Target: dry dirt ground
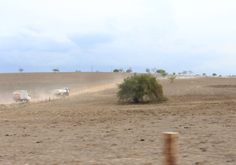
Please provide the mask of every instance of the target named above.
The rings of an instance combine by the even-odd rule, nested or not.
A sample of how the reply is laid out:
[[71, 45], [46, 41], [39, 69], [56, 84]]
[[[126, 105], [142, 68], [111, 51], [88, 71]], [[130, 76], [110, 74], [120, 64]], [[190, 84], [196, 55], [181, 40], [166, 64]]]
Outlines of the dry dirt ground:
[[[103, 84], [104, 90], [75, 95], [59, 99], [42, 101], [22, 104], [1, 104], [0, 109], [0, 164], [28, 165], [35, 164], [63, 165], [67, 164], [78, 165], [116, 165], [120, 164], [131, 165], [155, 165], [162, 164], [163, 160], [163, 137], [162, 132], [176, 132], [180, 133], [179, 144], [178, 164], [185, 165], [236, 165], [236, 113], [236, 79], [232, 78], [210, 78], [176, 79], [172, 85], [169, 80], [158, 80], [163, 86], [165, 96], [169, 99], [166, 102], [157, 104], [133, 104], [119, 105], [117, 102], [116, 93], [118, 90], [115, 86], [105, 89], [106, 85], [104, 81], [97, 81], [95, 75], [94, 78], [84, 80], [85, 85], [91, 83], [91, 88]], [[119, 80], [128, 75], [99, 73], [109, 84]], [[65, 80], [70, 83], [78, 94], [80, 91], [75, 82], [81, 82], [81, 80]], [[33, 90], [34, 82], [38, 87], [41, 84], [36, 80], [30, 80], [26, 82], [31, 84]], [[5, 80], [4, 82], [6, 86], [11, 84]], [[63, 86], [70, 86], [65, 83]], [[50, 77], [45, 73], [46, 77]]]

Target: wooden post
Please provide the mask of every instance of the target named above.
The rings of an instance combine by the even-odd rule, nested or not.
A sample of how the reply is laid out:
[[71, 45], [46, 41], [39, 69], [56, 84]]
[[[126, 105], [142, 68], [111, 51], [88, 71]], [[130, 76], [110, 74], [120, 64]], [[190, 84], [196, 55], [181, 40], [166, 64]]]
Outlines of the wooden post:
[[165, 155], [164, 161], [164, 165], [177, 165], [177, 155], [179, 151], [178, 152], [178, 147], [177, 147], [179, 135], [177, 132], [163, 132], [164, 136], [164, 157]]

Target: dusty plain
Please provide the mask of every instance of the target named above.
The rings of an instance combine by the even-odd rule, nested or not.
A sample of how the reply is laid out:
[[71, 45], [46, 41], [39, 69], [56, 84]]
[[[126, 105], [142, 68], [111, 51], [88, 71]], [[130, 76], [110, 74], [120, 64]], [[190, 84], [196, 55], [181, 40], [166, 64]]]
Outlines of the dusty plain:
[[[119, 73], [26, 73], [24, 74], [0, 74], [0, 85], [1, 96], [0, 101], [4, 104], [0, 104], [0, 164], [7, 165], [41, 165], [45, 164], [54, 165], [68, 164], [77, 165], [158, 165], [163, 163], [163, 137], [162, 132], [176, 132], [180, 133], [179, 144], [178, 164], [185, 165], [236, 165], [236, 78], [213, 78], [209, 77], [180, 79], [176, 79], [172, 85], [168, 79], [157, 80], [163, 85], [164, 93], [168, 101], [156, 104], [118, 104], [116, 94], [118, 90], [115, 84], [131, 74]], [[31, 93], [32, 97], [39, 98], [53, 88], [59, 88], [65, 86], [70, 86], [72, 95], [64, 98], [39, 100], [35, 102], [14, 104], [8, 99], [12, 97], [12, 91], [21, 88], [27, 89]], [[79, 92], [84, 89], [85, 93]]]

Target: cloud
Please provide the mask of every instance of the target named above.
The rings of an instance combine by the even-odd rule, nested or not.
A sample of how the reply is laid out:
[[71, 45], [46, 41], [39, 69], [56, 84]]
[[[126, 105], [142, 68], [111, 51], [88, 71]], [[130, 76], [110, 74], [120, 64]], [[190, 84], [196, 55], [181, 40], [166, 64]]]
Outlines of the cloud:
[[236, 54], [236, 43], [226, 43], [228, 44], [224, 44], [216, 47], [216, 51], [217, 49], [219, 53], [231, 55], [235, 56]]
[[114, 41], [115, 40], [114, 36], [107, 34], [97, 33], [99, 34], [88, 34], [80, 35], [74, 34], [68, 35], [68, 39], [69, 39], [73, 42], [77, 44], [77, 46], [78, 46], [83, 49], [89, 48], [93, 48], [95, 45], [102, 44], [110, 43]]
[[59, 40], [53, 36], [41, 35], [35, 32], [28, 29], [24, 29], [20, 31], [20, 32], [12, 34], [0, 36], [0, 51], [11, 51], [16, 50], [24, 52], [29, 51], [33, 51], [31, 50], [38, 51], [57, 52], [63, 52], [68, 51], [76, 47], [76, 45], [71, 42], [67, 39], [65, 38], [61, 40]]
[[56, 67], [61, 66], [66, 64], [70, 65], [74, 65], [77, 64], [78, 60], [77, 55], [76, 57], [73, 53], [61, 52], [46, 52], [30, 51], [24, 52], [16, 51], [12, 51], [10, 52], [2, 52], [2, 54], [6, 55], [1, 59], [4, 61], [10, 64], [14, 64], [14, 63], [23, 67], [28, 65], [38, 67], [36, 66], [49, 67]]
[[214, 35], [221, 36], [234, 34], [234, 29], [236, 28], [236, 24], [235, 20], [236, 12], [233, 7], [236, 5], [236, 1], [232, 0], [220, 1], [222, 0], [204, 0], [192, 1], [180, 0], [176, 1], [174, 0], [170, 0], [174, 13], [174, 17], [177, 25], [179, 29], [180, 34], [186, 37], [202, 36], [207, 37], [214, 37]]

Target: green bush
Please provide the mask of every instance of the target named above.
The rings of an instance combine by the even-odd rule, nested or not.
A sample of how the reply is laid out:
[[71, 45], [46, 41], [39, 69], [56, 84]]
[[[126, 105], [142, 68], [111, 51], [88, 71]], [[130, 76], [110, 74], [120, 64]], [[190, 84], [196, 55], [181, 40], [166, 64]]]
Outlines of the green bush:
[[125, 78], [123, 83], [119, 84], [118, 85], [119, 90], [117, 94], [118, 99], [119, 97], [119, 102], [132, 102], [136, 103], [143, 102], [152, 102], [150, 103], [157, 102], [161, 102], [166, 100], [166, 99], [163, 94], [163, 92], [162, 85], [161, 85], [157, 82], [155, 77], [154, 77], [150, 74], [143, 74], [139, 75], [135, 74], [133, 76], [126, 78]]
[[118, 69], [114, 69], [113, 72], [119, 72], [119, 70]]

